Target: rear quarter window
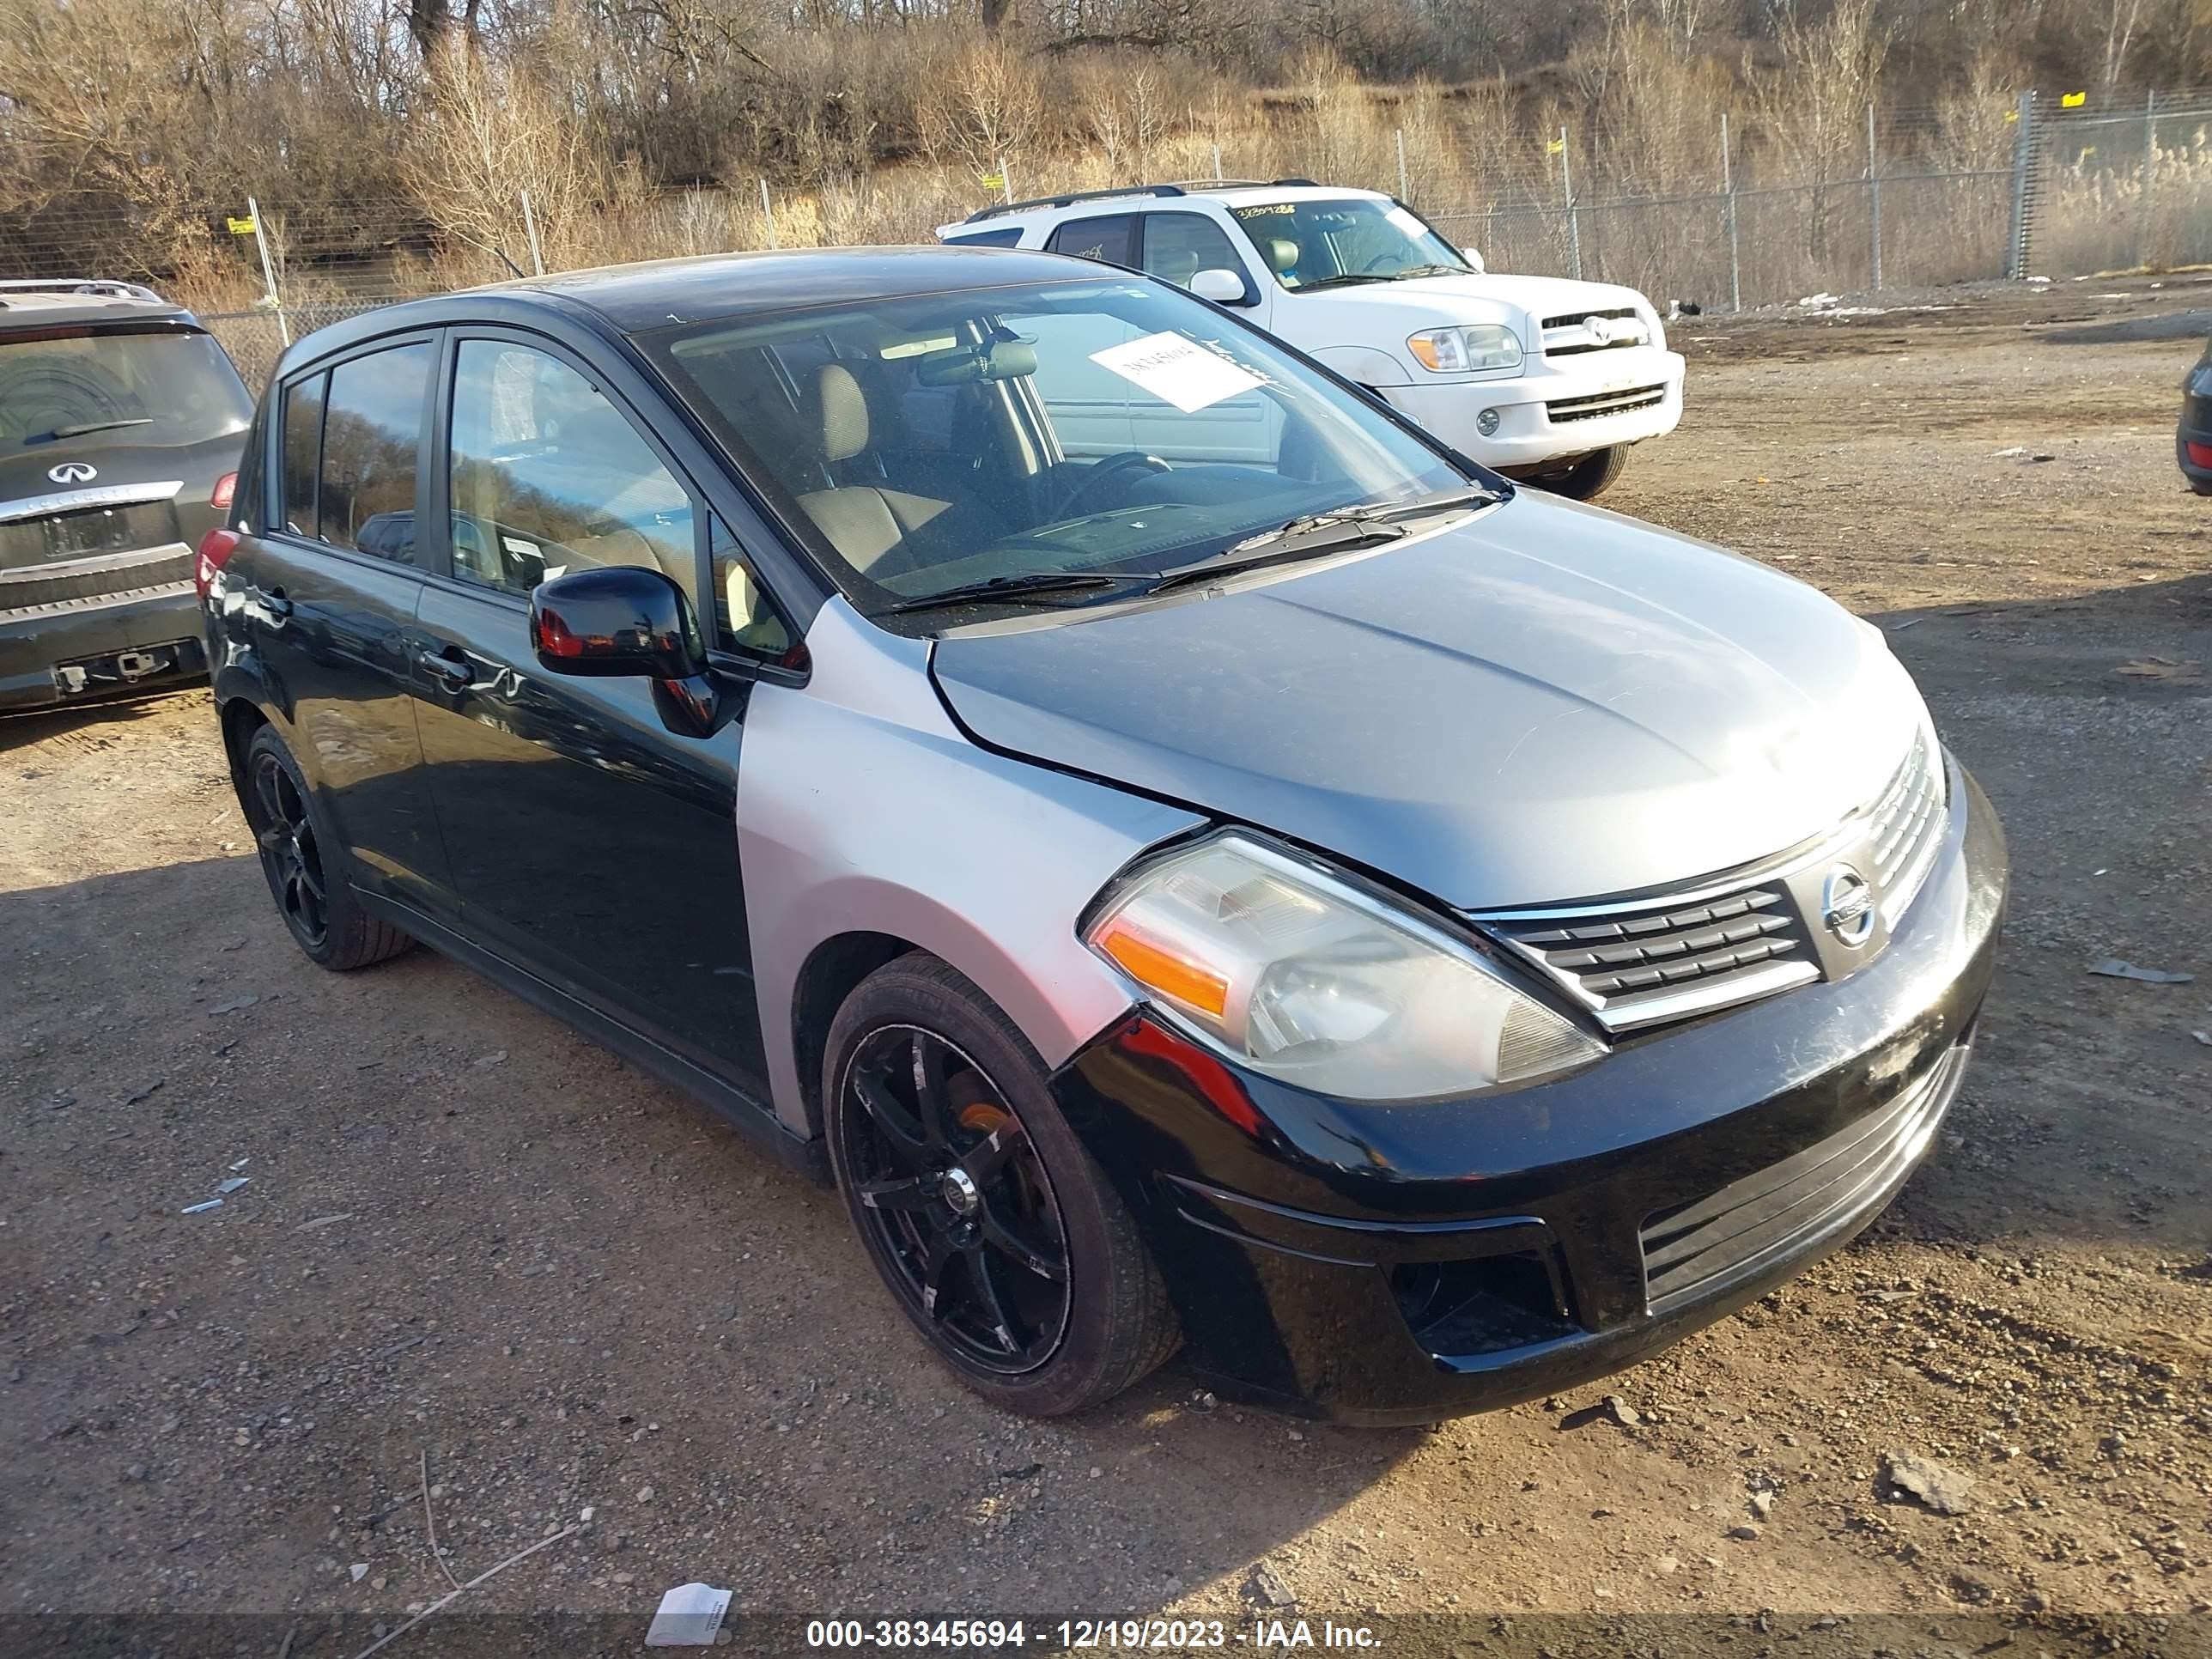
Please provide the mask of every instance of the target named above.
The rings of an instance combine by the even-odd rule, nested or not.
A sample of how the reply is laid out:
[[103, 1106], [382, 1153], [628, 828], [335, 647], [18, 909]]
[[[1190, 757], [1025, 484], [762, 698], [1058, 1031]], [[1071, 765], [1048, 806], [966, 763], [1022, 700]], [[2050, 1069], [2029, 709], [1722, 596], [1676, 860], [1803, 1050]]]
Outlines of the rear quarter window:
[[942, 240], [946, 246], [995, 247], [1010, 248], [1018, 246], [1023, 232], [1018, 226], [978, 232], [946, 235]]

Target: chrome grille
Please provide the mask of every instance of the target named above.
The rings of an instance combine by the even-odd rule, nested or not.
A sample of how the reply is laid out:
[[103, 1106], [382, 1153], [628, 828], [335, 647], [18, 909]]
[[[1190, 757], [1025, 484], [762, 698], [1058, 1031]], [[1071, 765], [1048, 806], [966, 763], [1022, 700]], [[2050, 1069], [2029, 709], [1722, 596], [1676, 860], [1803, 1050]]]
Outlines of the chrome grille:
[[1946, 787], [1935, 744], [1923, 734], [1869, 814], [1869, 842], [1874, 869], [1868, 872], [1884, 910], [1893, 925], [1909, 906], [1931, 867], [1944, 817]]
[[1549, 421], [1556, 424], [1584, 421], [1652, 406], [1663, 402], [1667, 392], [1664, 385], [1656, 385], [1550, 401], [1545, 406]]
[[[1629, 1030], [1733, 1006], [1826, 976], [1838, 979], [1876, 955], [1927, 879], [1943, 836], [1948, 795], [1941, 749], [1924, 731], [1872, 805], [1852, 816], [1832, 836], [1747, 871], [1645, 897], [1475, 915], [1469, 919], [1511, 946], [1568, 991], [1610, 1030]], [[1829, 873], [1847, 865], [1866, 880], [1876, 904], [1881, 932], [1868, 943], [1845, 945], [1821, 925], [1823, 884]]]
[[1567, 356], [1613, 349], [1645, 345], [1650, 343], [1650, 331], [1634, 307], [1621, 307], [1548, 317], [1541, 321], [1542, 351], [1548, 356]]
[[1506, 919], [1488, 925], [1567, 982], [1612, 1026], [1622, 1030], [1683, 1012], [1680, 993], [1694, 987], [1699, 1012], [1816, 978], [1818, 971], [1802, 919], [1780, 884], [1733, 892], [1693, 903], [1662, 899], [1644, 908], [1609, 910], [1601, 915]]

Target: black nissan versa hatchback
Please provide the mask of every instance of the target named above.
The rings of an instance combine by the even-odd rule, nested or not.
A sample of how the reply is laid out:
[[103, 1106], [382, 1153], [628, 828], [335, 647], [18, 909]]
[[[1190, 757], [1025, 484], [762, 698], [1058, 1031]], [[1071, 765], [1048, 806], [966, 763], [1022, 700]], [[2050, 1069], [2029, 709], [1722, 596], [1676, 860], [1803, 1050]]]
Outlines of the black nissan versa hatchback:
[[1925, 1156], [1960, 1085], [1992, 966], [2007, 878], [2001, 830], [1878, 630], [1775, 570], [1598, 510], [1514, 489], [1278, 341], [1148, 276], [1044, 254], [933, 247], [744, 256], [573, 274], [394, 307], [318, 333], [286, 354], [247, 440], [232, 520], [203, 542], [197, 572], [222, 736], [275, 903], [308, 957], [343, 970], [428, 942], [709, 1103], [783, 1158], [835, 1182], [890, 1299], [960, 1377], [1010, 1408], [1061, 1413], [1109, 1398], [1182, 1346], [1194, 1371], [1236, 1396], [1365, 1423], [1413, 1422], [1522, 1399], [1627, 1364], [1771, 1288], [1865, 1225]]
[[191, 577], [193, 546], [228, 514], [240, 441], [253, 402], [222, 348], [186, 313], [138, 284], [100, 281], [0, 281], [0, 711], [21, 710], [149, 690], [198, 675], [204, 668]]

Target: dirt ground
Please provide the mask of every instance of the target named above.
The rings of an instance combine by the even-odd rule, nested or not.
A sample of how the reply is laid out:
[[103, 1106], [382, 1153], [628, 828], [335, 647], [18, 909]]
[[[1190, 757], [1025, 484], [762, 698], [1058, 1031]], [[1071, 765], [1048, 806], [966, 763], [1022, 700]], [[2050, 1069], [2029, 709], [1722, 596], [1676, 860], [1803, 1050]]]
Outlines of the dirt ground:
[[[300, 1655], [338, 1655], [333, 1613], [393, 1626], [449, 1589], [423, 1535], [424, 1455], [439, 1538], [462, 1580], [590, 1517], [466, 1598], [483, 1607], [616, 1614], [631, 1651], [662, 1589], [695, 1578], [737, 1588], [737, 1609], [818, 1614], [1379, 1613], [2006, 1613], [2057, 1641], [2094, 1615], [2212, 1613], [2212, 503], [2186, 494], [2172, 457], [2178, 383], [2206, 332], [2212, 284], [2081, 283], [1938, 311], [1677, 325], [1693, 366], [1681, 432], [1639, 453], [1609, 505], [1777, 562], [1881, 623], [2006, 820], [2017, 887], [1978, 1060], [1936, 1156], [1866, 1237], [1784, 1290], [1636, 1370], [1561, 1399], [1419, 1431], [1346, 1431], [1211, 1404], [1174, 1365], [1097, 1415], [1045, 1426], [994, 1413], [929, 1362], [875, 1280], [833, 1197], [769, 1164], [707, 1114], [459, 967], [422, 952], [350, 977], [307, 965], [273, 913], [226, 781], [204, 693], [0, 726], [0, 1613], [252, 1611], [289, 1617]], [[1920, 1453], [1974, 1481], [1962, 1515], [1899, 1499], [1880, 1474], [1888, 1451]], [[2105, 956], [2197, 976], [2184, 985], [2089, 976]], [[234, 1169], [252, 1180], [216, 1212], [179, 1214]]]

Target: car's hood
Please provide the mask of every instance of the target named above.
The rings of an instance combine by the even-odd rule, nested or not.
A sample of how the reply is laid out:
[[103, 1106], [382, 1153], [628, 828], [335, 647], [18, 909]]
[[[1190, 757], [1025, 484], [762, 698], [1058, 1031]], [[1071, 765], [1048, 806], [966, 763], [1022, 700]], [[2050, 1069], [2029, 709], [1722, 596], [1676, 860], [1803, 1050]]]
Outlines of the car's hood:
[[1826, 831], [1880, 793], [1925, 716], [1917, 692], [1875, 632], [1816, 591], [1757, 563], [1603, 512], [1526, 492], [1503, 507], [1413, 541], [1213, 595], [939, 640], [933, 672], [957, 717], [988, 744], [1276, 831], [1382, 872], [1455, 907], [1484, 908], [1594, 897], [1674, 884], [1765, 857]]
[[1295, 338], [1305, 338], [1327, 315], [1333, 339], [1355, 314], [1373, 319], [1376, 325], [1395, 329], [1401, 322], [1413, 327], [1500, 322], [1512, 327], [1533, 349], [1544, 319], [1644, 306], [1644, 301], [1634, 289], [1613, 285], [1537, 276], [1468, 273], [1323, 289], [1315, 294], [1287, 296], [1279, 307], [1278, 326]]

